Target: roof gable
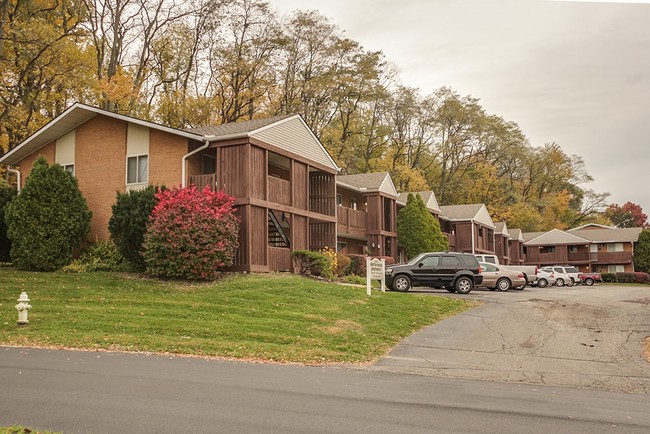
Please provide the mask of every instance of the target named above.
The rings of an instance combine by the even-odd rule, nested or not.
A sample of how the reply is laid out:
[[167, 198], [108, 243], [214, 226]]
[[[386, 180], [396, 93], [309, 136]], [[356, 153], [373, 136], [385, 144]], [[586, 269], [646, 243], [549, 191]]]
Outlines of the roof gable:
[[577, 229], [571, 232], [576, 235], [594, 242], [602, 243], [621, 242], [637, 242], [640, 234], [643, 229], [641, 228], [601, 228], [599, 229]]
[[337, 176], [337, 185], [350, 188], [361, 193], [370, 192], [380, 192], [397, 197], [398, 195], [391, 178], [388, 172], [376, 172], [370, 173], [348, 175], [341, 175]]
[[0, 158], [0, 164], [16, 164], [24, 158], [46, 145], [61, 137], [85, 122], [98, 115], [102, 115], [127, 122], [166, 132], [199, 141], [203, 140], [202, 136], [197, 134], [182, 130], [172, 128], [151, 122], [115, 113], [109, 111], [79, 103], [75, 103], [22, 142], [9, 152]]
[[495, 233], [505, 236], [509, 237], [509, 233], [505, 222], [498, 222], [496, 223], [495, 224]]
[[[410, 192], [413, 194], [419, 194], [422, 198], [427, 208], [435, 213], [439, 214], [441, 211], [434, 192], [432, 191], [421, 191], [419, 192]], [[407, 202], [409, 192], [403, 192], [398, 194], [398, 203], [405, 205]]]
[[589, 240], [559, 229], [552, 229], [526, 241], [525, 245], [558, 245], [581, 244], [590, 244]]
[[616, 229], [616, 228], [612, 226], [608, 226], [600, 224], [594, 223], [590, 223], [583, 225], [570, 229], [567, 230], [567, 232], [572, 232], [578, 230], [588, 229], [592, 230], [597, 229], [595, 230], [602, 229]]
[[508, 232], [511, 239], [512, 240], [516, 240], [522, 242], [526, 241], [525, 240], [522, 233], [521, 229], [510, 229]]
[[481, 203], [477, 204], [451, 205], [441, 207], [441, 213], [451, 221], [474, 221], [485, 225], [491, 228], [495, 228], [495, 225], [485, 205]]

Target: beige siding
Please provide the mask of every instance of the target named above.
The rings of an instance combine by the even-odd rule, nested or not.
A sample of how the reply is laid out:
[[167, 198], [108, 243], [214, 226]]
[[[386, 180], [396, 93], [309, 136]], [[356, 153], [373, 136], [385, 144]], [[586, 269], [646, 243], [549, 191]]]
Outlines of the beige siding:
[[300, 155], [328, 167], [333, 167], [333, 163], [322, 146], [298, 117], [278, 124], [254, 134], [253, 138], [260, 140], [284, 150]]

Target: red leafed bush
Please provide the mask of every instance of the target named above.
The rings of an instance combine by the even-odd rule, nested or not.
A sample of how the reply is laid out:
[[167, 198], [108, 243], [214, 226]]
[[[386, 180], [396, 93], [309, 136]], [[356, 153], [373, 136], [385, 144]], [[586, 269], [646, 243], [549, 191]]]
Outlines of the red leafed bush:
[[[361, 276], [366, 276], [366, 259], [369, 257], [365, 255], [353, 254], [348, 255], [351, 261], [350, 268], [350, 274]], [[394, 258], [387, 256], [371, 256], [371, 258], [384, 259], [386, 266], [395, 264]]]
[[157, 203], [152, 212], [144, 239], [144, 256], [148, 273], [161, 277], [203, 280], [213, 279], [221, 268], [231, 266], [238, 246], [239, 219], [235, 215], [233, 206], [234, 198], [223, 192], [213, 192], [207, 187], [202, 192], [192, 186], [161, 191], [156, 194]]

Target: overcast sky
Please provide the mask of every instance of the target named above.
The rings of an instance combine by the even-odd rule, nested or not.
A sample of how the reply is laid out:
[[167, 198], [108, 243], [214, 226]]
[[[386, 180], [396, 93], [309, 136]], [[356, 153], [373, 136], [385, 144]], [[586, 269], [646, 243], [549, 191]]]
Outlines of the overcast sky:
[[271, 5], [282, 17], [297, 9], [318, 10], [368, 50], [380, 50], [399, 68], [402, 82], [427, 94], [442, 86], [450, 86], [459, 93], [476, 97], [488, 112], [518, 123], [534, 146], [557, 141], [567, 153], [581, 155], [595, 181], [582, 187], [611, 193], [610, 202], [621, 204], [629, 200], [641, 205], [646, 213], [650, 214], [650, 50], [650, 1], [607, 2], [523, 0], [270, 0]]

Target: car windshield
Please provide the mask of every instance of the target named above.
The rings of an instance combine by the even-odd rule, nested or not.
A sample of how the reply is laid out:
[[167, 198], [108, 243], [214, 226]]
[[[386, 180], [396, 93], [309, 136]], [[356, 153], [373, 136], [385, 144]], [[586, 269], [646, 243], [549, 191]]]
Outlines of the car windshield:
[[426, 253], [422, 253], [418, 255], [410, 260], [407, 264], [409, 265], [413, 265], [419, 262]]

